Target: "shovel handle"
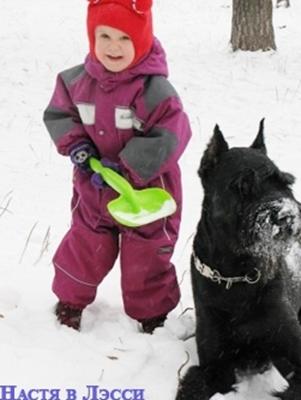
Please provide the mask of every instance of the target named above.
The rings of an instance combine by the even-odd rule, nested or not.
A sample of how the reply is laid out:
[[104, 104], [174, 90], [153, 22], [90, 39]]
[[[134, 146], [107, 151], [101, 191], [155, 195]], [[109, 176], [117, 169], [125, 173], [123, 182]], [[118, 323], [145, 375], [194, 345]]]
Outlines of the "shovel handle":
[[119, 174], [113, 170], [107, 167], [103, 166], [100, 160], [90, 156], [89, 160], [89, 164], [92, 170], [97, 173], [101, 175], [104, 181], [117, 192], [125, 197], [131, 204], [133, 208], [136, 212], [140, 212], [141, 208], [138, 203], [134, 188], [131, 185], [126, 179]]

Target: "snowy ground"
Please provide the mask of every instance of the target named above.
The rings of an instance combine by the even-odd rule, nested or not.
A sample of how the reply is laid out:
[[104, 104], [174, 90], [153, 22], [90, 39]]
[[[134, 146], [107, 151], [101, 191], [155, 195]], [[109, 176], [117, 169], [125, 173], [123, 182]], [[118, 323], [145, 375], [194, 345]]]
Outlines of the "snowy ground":
[[[270, 156], [283, 169], [296, 174], [295, 195], [301, 200], [301, 173], [298, 167], [301, 147], [301, 89], [300, 2], [292, 2], [291, 9], [275, 9], [274, 24], [278, 51], [271, 53], [231, 53], [228, 46], [231, 21], [231, 0], [154, 0], [155, 28], [167, 51], [170, 68], [170, 78], [180, 94], [190, 117], [194, 135], [182, 160], [185, 195], [185, 204], [181, 235], [174, 258], [182, 288], [182, 300], [163, 328], [157, 330], [153, 336], [140, 334], [136, 323], [124, 315], [120, 294], [118, 265], [101, 286], [96, 302], [85, 311], [81, 333], [57, 325], [52, 310], [56, 300], [50, 289], [53, 272], [50, 259], [69, 224], [69, 202], [71, 191], [71, 162], [57, 154], [41, 121], [42, 113], [50, 98], [57, 72], [82, 62], [87, 50], [85, 31], [85, 0], [0, 0], [0, 135], [1, 139], [0, 158], [1, 179], [0, 192], [0, 275], [0, 385], [16, 385], [16, 398], [21, 388], [60, 389], [60, 399], [65, 400], [64, 388], [75, 389], [79, 398], [87, 394], [87, 384], [107, 389], [143, 389], [145, 400], [173, 400], [176, 392], [178, 370], [190, 353], [189, 365], [197, 362], [194, 340], [180, 340], [193, 332], [193, 311], [183, 311], [193, 306], [188, 271], [192, 238], [200, 212], [202, 193], [196, 172], [200, 158], [217, 121], [231, 145], [250, 145], [255, 136], [260, 118], [266, 117], [266, 140]], [[273, 370], [242, 382], [236, 395], [232, 393], [218, 399], [235, 400], [267, 400], [272, 398], [266, 392], [272, 387], [280, 387], [286, 382]]]

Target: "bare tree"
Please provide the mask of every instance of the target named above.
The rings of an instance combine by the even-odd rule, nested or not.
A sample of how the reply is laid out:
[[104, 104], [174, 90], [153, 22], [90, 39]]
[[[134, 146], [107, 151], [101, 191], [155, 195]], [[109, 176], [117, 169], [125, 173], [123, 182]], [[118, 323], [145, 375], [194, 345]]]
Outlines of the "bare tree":
[[235, 51], [239, 49], [253, 51], [261, 50], [265, 51], [273, 49], [276, 49], [272, 19], [273, 7], [272, 0], [233, 0], [232, 5], [232, 24], [231, 43], [233, 51]]
[[277, 9], [279, 7], [290, 7], [290, 0], [277, 0], [276, 5]]

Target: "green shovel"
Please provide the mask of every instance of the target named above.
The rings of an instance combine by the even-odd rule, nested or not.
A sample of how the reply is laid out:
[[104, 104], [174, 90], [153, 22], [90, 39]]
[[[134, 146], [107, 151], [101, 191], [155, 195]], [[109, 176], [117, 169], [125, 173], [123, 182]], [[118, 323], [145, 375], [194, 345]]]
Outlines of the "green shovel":
[[89, 157], [89, 163], [92, 170], [100, 175], [107, 184], [120, 194], [119, 197], [109, 202], [107, 206], [109, 212], [116, 221], [123, 225], [130, 227], [138, 227], [155, 221], [173, 214], [176, 210], [176, 204], [172, 196], [166, 191], [160, 188], [148, 188], [140, 190], [135, 190], [126, 179], [113, 170], [107, 167], [104, 167], [100, 161], [93, 157]]

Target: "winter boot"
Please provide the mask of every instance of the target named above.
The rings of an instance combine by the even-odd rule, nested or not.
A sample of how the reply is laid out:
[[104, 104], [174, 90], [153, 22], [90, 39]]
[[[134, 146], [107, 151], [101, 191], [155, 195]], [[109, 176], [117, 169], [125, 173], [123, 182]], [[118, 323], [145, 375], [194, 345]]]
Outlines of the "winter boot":
[[139, 320], [142, 326], [142, 331], [145, 333], [152, 334], [154, 330], [158, 327], [162, 327], [167, 317], [167, 314], [165, 314], [160, 316], [151, 318], [149, 319], [145, 319]]
[[72, 328], [76, 330], [80, 330], [80, 327], [81, 317], [83, 309], [60, 301], [56, 304], [55, 311], [55, 315], [57, 316], [57, 320], [63, 325], [65, 325]]

